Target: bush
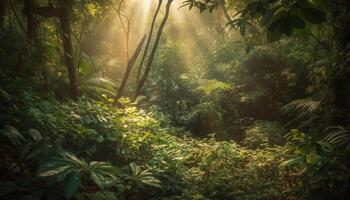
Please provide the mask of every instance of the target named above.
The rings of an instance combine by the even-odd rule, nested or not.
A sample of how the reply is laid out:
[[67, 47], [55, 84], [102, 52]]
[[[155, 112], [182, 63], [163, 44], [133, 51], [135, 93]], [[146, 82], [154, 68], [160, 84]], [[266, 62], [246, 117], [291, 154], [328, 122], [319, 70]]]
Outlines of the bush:
[[249, 148], [253, 149], [277, 145], [282, 145], [283, 143], [283, 135], [284, 135], [286, 131], [282, 128], [280, 124], [276, 122], [262, 121], [256, 121], [258, 122], [254, 122], [252, 126], [248, 128], [245, 132], [245, 137], [243, 141], [242, 140], [243, 145]]

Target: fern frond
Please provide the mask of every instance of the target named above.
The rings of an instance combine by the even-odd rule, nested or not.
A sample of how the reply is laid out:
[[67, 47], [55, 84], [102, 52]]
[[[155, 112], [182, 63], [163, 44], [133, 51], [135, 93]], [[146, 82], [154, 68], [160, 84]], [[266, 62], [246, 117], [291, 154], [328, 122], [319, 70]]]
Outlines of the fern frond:
[[82, 83], [82, 85], [91, 85], [104, 88], [115, 88], [117, 87], [115, 83], [114, 83], [110, 80], [105, 78], [97, 77], [93, 78], [90, 78], [86, 80], [85, 79]]
[[282, 107], [282, 111], [286, 113], [295, 111], [302, 114], [309, 114], [313, 113], [318, 110], [318, 109], [320, 106], [320, 101], [317, 101], [309, 98], [307, 99], [298, 99], [291, 102]]
[[340, 147], [345, 145], [347, 147], [345, 148], [350, 148], [350, 135], [349, 135], [347, 130], [342, 127], [338, 126], [331, 126], [333, 127], [329, 127], [324, 131], [328, 132], [327, 136], [323, 139], [323, 143], [324, 142], [331, 145], [335, 147]]
[[106, 88], [98, 87], [90, 85], [86, 85], [86, 86], [81, 87], [81, 92], [89, 94], [94, 94], [92, 93], [98, 94], [102, 94], [100, 95], [104, 94], [112, 96], [115, 95], [115, 91], [113, 90], [108, 89]]
[[116, 84], [112, 82], [112, 81], [105, 78], [99, 77], [93, 77], [95, 78], [91, 78], [83, 80], [82, 81], [80, 85], [80, 90], [82, 93], [92, 97], [99, 100], [103, 100], [102, 95], [106, 95], [110, 97], [114, 96], [116, 92], [115, 93]]

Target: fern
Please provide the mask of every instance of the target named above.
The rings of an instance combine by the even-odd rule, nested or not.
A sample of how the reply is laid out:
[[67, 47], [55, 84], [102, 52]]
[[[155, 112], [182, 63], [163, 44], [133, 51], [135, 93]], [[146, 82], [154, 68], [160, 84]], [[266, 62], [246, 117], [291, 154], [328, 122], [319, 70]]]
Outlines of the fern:
[[323, 140], [323, 142], [328, 144], [332, 146], [337, 148], [341, 148], [343, 147], [345, 148], [345, 152], [349, 152], [350, 148], [350, 135], [347, 130], [342, 127], [338, 126], [330, 126], [332, 127], [328, 127], [325, 131], [329, 133], [327, 135]]
[[228, 84], [214, 79], [212, 80], [208, 80], [204, 81], [204, 82], [203, 86], [201, 86], [198, 88], [205, 92], [204, 93], [208, 95], [216, 91], [221, 90], [226, 90], [231, 88], [232, 87]]
[[107, 88], [115, 88], [116, 86], [117, 85], [110, 80], [105, 78], [100, 77], [96, 77], [94, 78], [90, 78], [86, 80], [83, 81], [83, 83], [90, 85], [99, 86]]
[[4, 90], [1, 88], [1, 85], [0, 88], [0, 100], [9, 101], [11, 100], [11, 96]]
[[1, 129], [0, 130], [0, 141], [4, 138], [5, 138], [9, 139], [11, 143], [17, 147], [20, 147], [25, 140], [25, 138], [23, 136], [15, 127], [11, 126], [6, 126]]
[[307, 99], [298, 99], [291, 102], [282, 107], [282, 111], [286, 113], [295, 111], [301, 114], [309, 114], [313, 113], [318, 110], [318, 109], [320, 106], [320, 101], [316, 101], [309, 98]]
[[92, 77], [94, 78], [90, 78], [83, 80], [82, 81], [80, 85], [80, 91], [84, 94], [88, 96], [92, 97], [99, 100], [103, 99], [103, 95], [105, 95], [108, 97], [112, 97], [114, 96], [116, 92], [115, 93], [116, 84], [112, 82], [112, 81], [105, 78], [99, 77]]

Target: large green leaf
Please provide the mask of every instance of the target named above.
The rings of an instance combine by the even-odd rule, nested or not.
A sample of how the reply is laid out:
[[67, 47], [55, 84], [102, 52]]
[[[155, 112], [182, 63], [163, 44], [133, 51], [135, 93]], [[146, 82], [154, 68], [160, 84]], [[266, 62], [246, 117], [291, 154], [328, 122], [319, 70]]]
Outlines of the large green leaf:
[[154, 187], [161, 188], [161, 181], [158, 179], [152, 176], [147, 175], [147, 176], [140, 177], [141, 182], [147, 185], [153, 186]]
[[281, 38], [282, 34], [282, 32], [278, 31], [273, 31], [275, 32], [268, 31], [267, 34], [267, 38], [268, 42], [273, 42], [277, 41]]
[[281, 17], [277, 19], [277, 20], [270, 24], [268, 32], [268, 40], [269, 42], [273, 42], [279, 40], [283, 33], [289, 36], [292, 32], [292, 28], [289, 21], [289, 17], [287, 16], [281, 16]]
[[43, 139], [43, 138], [39, 131], [35, 129], [29, 129], [28, 132], [31, 137], [34, 141], [39, 141]]
[[0, 138], [1, 140], [3, 136], [4, 137], [10, 140], [12, 144], [16, 146], [20, 146], [25, 139], [23, 136], [15, 127], [11, 126], [6, 126], [1, 129], [0, 130]]
[[57, 175], [62, 173], [68, 170], [70, 170], [70, 171], [74, 169], [70, 166], [60, 166], [58, 167], [54, 166], [55, 168], [45, 171], [40, 173], [39, 176], [44, 177]]
[[104, 162], [96, 162], [94, 161], [90, 163], [90, 178], [95, 182], [98, 187], [102, 190], [115, 184], [119, 182], [121, 180], [117, 177], [122, 174], [122, 171], [117, 167], [113, 166], [108, 163]]
[[281, 164], [282, 167], [290, 167], [301, 164], [302, 162], [303, 164], [305, 160], [303, 156], [299, 156], [299, 157], [294, 158], [286, 161], [282, 163]]
[[322, 11], [323, 10], [316, 8], [308, 7], [306, 8], [302, 8], [298, 11], [297, 12], [298, 15], [303, 18], [307, 21], [313, 24], [318, 24], [322, 23], [326, 21], [326, 13]]
[[315, 5], [324, 9], [329, 9], [330, 7], [330, 0], [312, 0], [312, 1]]
[[76, 171], [72, 171], [65, 177], [64, 184], [64, 194], [67, 199], [70, 199], [76, 192], [80, 184], [80, 178], [77, 172]]
[[0, 89], [0, 100], [3, 100], [9, 102], [11, 99], [11, 97], [5, 90], [1, 89], [1, 86]]
[[133, 176], [134, 175], [138, 175], [141, 171], [141, 168], [140, 167], [135, 164], [137, 163], [131, 162], [133, 163], [129, 163], [131, 164], [129, 165], [132, 171]]
[[304, 20], [298, 16], [294, 15], [290, 15], [289, 17], [290, 23], [294, 28], [300, 29], [305, 28], [306, 24]]

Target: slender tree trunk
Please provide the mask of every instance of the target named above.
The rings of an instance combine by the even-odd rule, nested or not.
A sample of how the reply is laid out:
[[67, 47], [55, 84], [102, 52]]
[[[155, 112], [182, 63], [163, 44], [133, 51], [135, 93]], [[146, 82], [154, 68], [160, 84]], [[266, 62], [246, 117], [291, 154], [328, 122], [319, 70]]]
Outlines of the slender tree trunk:
[[79, 95], [76, 70], [73, 58], [74, 52], [73, 53], [72, 40], [71, 21], [71, 16], [73, 4], [73, 0], [61, 0], [57, 2], [59, 3], [59, 7], [57, 8], [50, 4], [48, 6], [42, 7], [37, 6], [34, 4], [32, 4], [35, 15], [36, 14], [46, 18], [55, 17], [59, 18], [61, 30], [62, 31], [61, 35], [63, 43], [64, 54], [63, 59], [64, 57], [64, 62], [67, 68], [69, 80], [69, 90], [70, 96], [73, 100], [77, 100]]
[[143, 55], [141, 59], [137, 73], [136, 81], [136, 85], [138, 84], [142, 69], [143, 64], [148, 52], [149, 47], [151, 39], [152, 39], [153, 31], [155, 25], [156, 19], [157, 17], [162, 4], [163, 0], [159, 0], [157, 8], [153, 17], [149, 33], [147, 40], [147, 41]]
[[[225, 5], [226, 1], [224, 0], [222, 0], [221, 3], [221, 8], [223, 13], [226, 20], [226, 23], [224, 22], [223, 26], [222, 27], [222, 31], [224, 40], [227, 39], [228, 39], [228, 35], [226, 31], [226, 25], [228, 23], [232, 22], [232, 19], [227, 10]], [[232, 24], [231, 25], [232, 27]]]
[[6, 13], [7, 5], [7, 0], [0, 0], [0, 28], [4, 26]]
[[[125, 6], [124, 3], [126, 2], [122, 1], [119, 4], [118, 9], [116, 10], [118, 17], [123, 29], [124, 33], [126, 37], [125, 43], [126, 47], [126, 62], [129, 62], [129, 45], [130, 27], [130, 22], [128, 14], [124, 6]], [[123, 17], [124, 18], [126, 23], [124, 23]], [[128, 63], [127, 64], [128, 66]]]
[[[344, 3], [340, 5], [335, 4], [332, 12], [333, 30], [334, 31], [337, 44], [337, 51], [341, 53], [338, 57], [339, 57], [337, 65], [340, 67], [335, 68], [333, 74], [335, 74], [333, 78], [334, 82], [333, 87], [334, 87], [335, 105], [337, 111], [335, 114], [334, 120], [336, 125], [348, 126], [350, 121], [350, 95], [350, 63], [346, 55], [350, 55], [350, 34], [349, 36], [350, 28], [350, 4], [346, 1], [339, 1]], [[343, 67], [344, 69], [340, 71]], [[350, 195], [350, 188], [349, 193]]]
[[122, 80], [116, 95], [115, 99], [115, 103], [117, 103], [120, 98], [125, 87], [126, 83], [128, 79], [133, 66], [142, 49], [142, 47], [145, 41], [145, 36], [143, 36], [143, 37], [139, 43], [133, 55], [129, 61], [128, 60], [128, 64]]
[[16, 8], [16, 6], [13, 1], [9, 1], [7, 2], [8, 4], [9, 10], [8, 10], [9, 26], [12, 27], [12, 13], [14, 17], [14, 18], [18, 24], [20, 28], [23, 32], [24, 33], [26, 33], [26, 30], [22, 22], [21, 17], [17, 12], [15, 6]]
[[33, 0], [25, 0], [24, 5], [24, 12], [26, 16], [27, 20], [27, 24], [26, 35], [28, 41], [32, 43], [34, 42], [36, 35], [36, 26], [34, 18], [34, 9]]
[[172, 0], [168, 0], [168, 1], [166, 5], [166, 9], [165, 14], [161, 23], [159, 27], [154, 45], [151, 52], [147, 63], [145, 67], [145, 71], [143, 75], [140, 79], [136, 87], [133, 99], [134, 100], [136, 99], [147, 78], [151, 68], [156, 51], [157, 50], [161, 35], [167, 20], [169, 16], [171, 3], [174, 1]]
[[64, 52], [64, 61], [68, 71], [70, 88], [70, 95], [73, 100], [77, 100], [79, 95], [77, 81], [77, 77], [75, 65], [74, 65], [72, 41], [71, 35], [72, 35], [71, 31], [70, 16], [72, 12], [72, 0], [62, 0], [60, 1], [60, 5], [59, 16], [58, 16], [61, 26], [62, 32], [62, 36]]

